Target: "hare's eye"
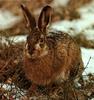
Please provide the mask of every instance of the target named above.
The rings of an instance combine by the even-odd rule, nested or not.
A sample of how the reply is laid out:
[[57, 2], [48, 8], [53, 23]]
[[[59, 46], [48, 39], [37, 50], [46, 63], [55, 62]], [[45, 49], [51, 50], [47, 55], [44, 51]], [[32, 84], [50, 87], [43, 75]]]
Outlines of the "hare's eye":
[[44, 42], [42, 38], [40, 41], [41, 43]]
[[40, 39], [40, 47], [43, 48], [44, 44], [44, 40], [42, 39]]
[[40, 47], [43, 48], [44, 46], [44, 44], [42, 43], [40, 43]]

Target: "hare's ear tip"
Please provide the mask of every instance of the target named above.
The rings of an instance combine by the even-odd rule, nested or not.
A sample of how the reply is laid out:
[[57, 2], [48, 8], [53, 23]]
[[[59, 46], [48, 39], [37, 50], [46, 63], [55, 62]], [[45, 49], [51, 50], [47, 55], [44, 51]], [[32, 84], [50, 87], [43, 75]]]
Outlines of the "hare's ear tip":
[[50, 5], [46, 5], [45, 7], [52, 7]]
[[25, 4], [21, 3], [20, 6], [22, 9], [26, 8]]
[[45, 5], [47, 6], [44, 6], [44, 8], [53, 8], [49, 5]]

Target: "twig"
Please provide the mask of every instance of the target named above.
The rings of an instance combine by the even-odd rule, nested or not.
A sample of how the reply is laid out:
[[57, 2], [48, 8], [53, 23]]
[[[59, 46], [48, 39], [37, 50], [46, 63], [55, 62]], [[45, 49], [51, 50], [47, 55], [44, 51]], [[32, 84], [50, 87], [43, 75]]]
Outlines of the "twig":
[[91, 59], [91, 56], [90, 56], [88, 61], [84, 69], [84, 70], [89, 67], [86, 66], [88, 66]]
[[13, 58], [10, 58], [3, 67], [4, 68], [1, 68], [0, 72], [2, 72], [2, 70], [9, 64], [12, 59]]

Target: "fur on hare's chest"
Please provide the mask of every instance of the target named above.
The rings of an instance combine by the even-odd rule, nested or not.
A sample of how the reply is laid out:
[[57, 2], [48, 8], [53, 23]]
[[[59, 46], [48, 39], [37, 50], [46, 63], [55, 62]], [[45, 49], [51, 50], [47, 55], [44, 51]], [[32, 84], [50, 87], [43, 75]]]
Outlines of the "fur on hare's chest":
[[24, 69], [26, 73], [27, 78], [29, 79], [34, 83], [40, 85], [47, 85], [53, 82], [58, 74], [59, 72], [60, 74], [60, 69], [62, 65], [63, 63], [63, 61], [61, 65], [61, 63], [59, 60], [57, 63], [57, 60], [54, 64], [55, 57], [54, 59], [52, 55], [48, 55], [43, 57], [39, 59], [34, 60], [36, 59], [33, 60], [25, 57], [25, 64]]

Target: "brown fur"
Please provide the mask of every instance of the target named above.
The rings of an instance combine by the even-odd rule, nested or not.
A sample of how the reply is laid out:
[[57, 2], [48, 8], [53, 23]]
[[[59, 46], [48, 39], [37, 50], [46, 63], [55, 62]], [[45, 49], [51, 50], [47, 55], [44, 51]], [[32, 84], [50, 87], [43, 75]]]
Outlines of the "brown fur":
[[[49, 22], [50, 17], [49, 19], [51, 13], [48, 13], [49, 11], [51, 12], [51, 7], [47, 6], [43, 8], [41, 15], [39, 18], [38, 25], [39, 28], [35, 28], [35, 23], [33, 28], [33, 25], [30, 30], [32, 30], [28, 37], [26, 45], [27, 45], [24, 52], [24, 70], [27, 77], [29, 79], [35, 84], [40, 85], [44, 85], [42, 86], [48, 85], [55, 82], [60, 83], [60, 82], [71, 78], [72, 79], [74, 79], [82, 71], [83, 67], [83, 63], [82, 61], [80, 48], [77, 44], [72, 38], [72, 37], [67, 34], [68, 33], [58, 32], [48, 32], [46, 31], [46, 27]], [[28, 10], [24, 5], [21, 5], [24, 12], [25, 12], [26, 16], [27, 15], [27, 18], [29, 21], [31, 17], [29, 16], [28, 16], [26, 11], [27, 9]], [[42, 47], [40, 44], [41, 38], [42, 36]], [[25, 8], [26, 10], [25, 11], [24, 10]], [[26, 22], [30, 23], [28, 21]], [[43, 29], [40, 29], [41, 28]], [[39, 36], [36, 36], [37, 35]]]

